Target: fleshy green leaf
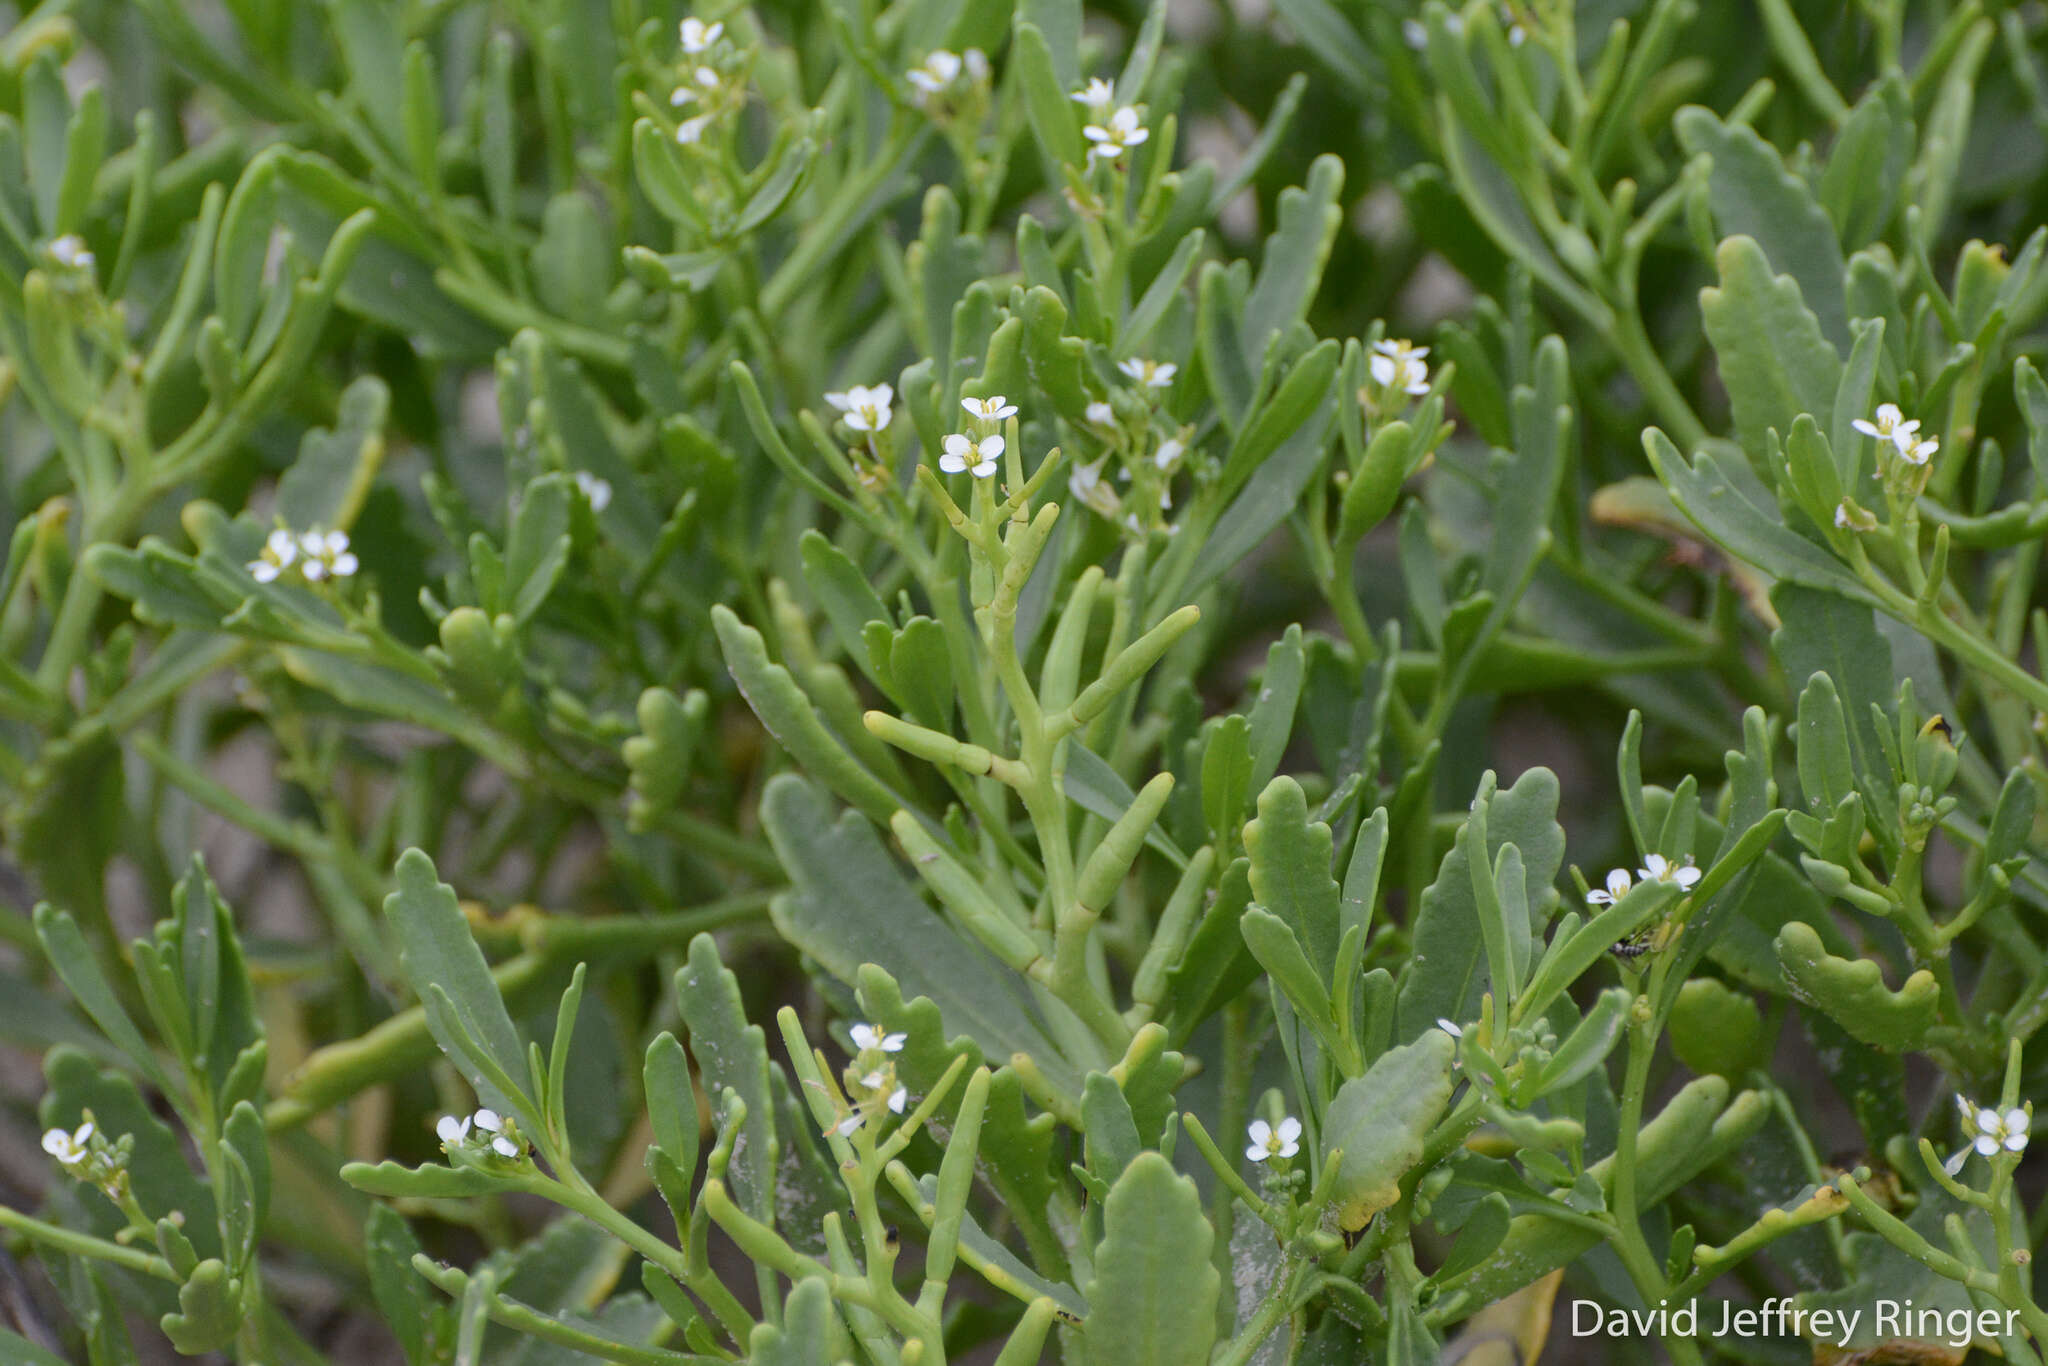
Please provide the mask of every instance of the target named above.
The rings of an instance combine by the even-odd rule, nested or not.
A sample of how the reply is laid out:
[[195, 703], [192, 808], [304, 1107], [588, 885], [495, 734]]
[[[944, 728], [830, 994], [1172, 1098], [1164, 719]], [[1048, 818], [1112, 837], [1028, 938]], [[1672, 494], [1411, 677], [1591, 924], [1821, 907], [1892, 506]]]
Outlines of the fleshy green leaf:
[[[1728, 393], [1741, 446], [1754, 462], [1763, 459], [1767, 429], [1789, 434], [1793, 419], [1803, 412], [1821, 419], [1831, 416], [1841, 371], [1841, 357], [1802, 295], [1799, 282], [1790, 275], [1773, 273], [1772, 262], [1755, 239], [1737, 235], [1723, 240], [1716, 255], [1720, 284], [1701, 290], [1701, 304], [1706, 330], [1718, 357], [1720, 377]], [[1680, 504], [1693, 512], [1681, 496]]]
[[[384, 902], [385, 916], [400, 947], [400, 963], [406, 978], [425, 1004], [428, 1025], [438, 1044], [475, 1087], [480, 1101], [492, 1108], [529, 1117], [531, 1111], [480, 1066], [470, 1049], [478, 1050], [497, 1070], [498, 1077], [517, 1078], [526, 1075], [526, 1056], [510, 1016], [450, 886], [438, 880], [433, 862], [422, 850], [410, 849], [400, 856], [395, 869], [397, 888]], [[452, 1011], [441, 1010], [436, 1002], [444, 996]]]
[[1450, 1098], [1456, 1044], [1450, 1035], [1430, 1025], [1414, 1042], [1385, 1051], [1362, 1077], [1353, 1078], [1340, 1087], [1324, 1119], [1323, 1140], [1326, 1152], [1344, 1153], [1332, 1193], [1341, 1227], [1350, 1232], [1363, 1228], [1373, 1215], [1398, 1199], [1400, 1178], [1420, 1160], [1426, 1138]]
[[1931, 971], [1924, 969], [1912, 973], [1895, 993], [1885, 988], [1881, 966], [1867, 959], [1843, 959], [1826, 952], [1816, 931], [1801, 922], [1787, 923], [1776, 940], [1778, 956], [1796, 997], [1822, 1010], [1858, 1040], [1883, 1049], [1898, 1050], [1918, 1046], [1936, 1022], [1939, 1009], [1939, 986]]
[[[1486, 985], [1484, 941], [1471, 861], [1462, 839], [1444, 856], [1435, 881], [1424, 892], [1416, 924], [1414, 956], [1403, 976], [1397, 1011], [1396, 1037], [1414, 1037], [1443, 1017], [1463, 1022], [1477, 1018], [1479, 997]], [[1531, 768], [1506, 791], [1482, 790], [1480, 801], [1485, 807], [1486, 858], [1497, 860], [1504, 845], [1516, 846], [1523, 864], [1524, 899], [1532, 917], [1547, 918], [1556, 895], [1551, 888], [1563, 858], [1564, 834], [1556, 819], [1559, 784], [1547, 768]]]
[[1086, 1294], [1090, 1308], [1084, 1340], [1084, 1360], [1088, 1366], [1186, 1366], [1207, 1361], [1216, 1333], [1216, 1305], [1222, 1278], [1209, 1260], [1214, 1237], [1195, 1185], [1159, 1154], [1147, 1152], [1134, 1159], [1111, 1189], [1104, 1208], [1104, 1232]]
[[1788, 170], [1775, 149], [1747, 126], [1725, 123], [1708, 110], [1695, 106], [1679, 110], [1673, 123], [1686, 154], [1710, 156], [1709, 193], [1716, 221], [1724, 237], [1740, 235], [1752, 239], [1761, 247], [1773, 269], [1796, 280], [1802, 296], [1837, 349], [1846, 350], [1850, 342], [1844, 292], [1844, 258], [1834, 228], [1805, 181]]
[[1762, 1060], [1758, 1055], [1763, 1033], [1761, 1016], [1753, 1000], [1709, 976], [1688, 980], [1680, 989], [1670, 1016], [1669, 1035], [1674, 1052], [1685, 1065], [1696, 1073], [1740, 1077]]
[[345, 527], [353, 522], [381, 465], [384, 449], [383, 431], [390, 403], [388, 387], [375, 376], [365, 375], [352, 382], [340, 397], [335, 428], [309, 430], [301, 442], [299, 456], [278, 481], [277, 514], [287, 526], [296, 530]]
[[690, 1044], [709, 1093], [715, 1098], [730, 1090], [746, 1104], [746, 1117], [733, 1143], [728, 1177], [735, 1203], [762, 1221], [773, 1220], [778, 1150], [765, 1035], [761, 1027], [747, 1022], [737, 977], [723, 965], [711, 935], [701, 933], [691, 943], [687, 963], [677, 971], [675, 991], [690, 1032]]

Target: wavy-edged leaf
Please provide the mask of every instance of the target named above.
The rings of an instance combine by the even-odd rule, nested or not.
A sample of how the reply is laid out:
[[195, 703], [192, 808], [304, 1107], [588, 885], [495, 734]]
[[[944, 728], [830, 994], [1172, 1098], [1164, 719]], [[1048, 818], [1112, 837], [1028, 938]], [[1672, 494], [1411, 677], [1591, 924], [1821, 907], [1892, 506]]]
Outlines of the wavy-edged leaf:
[[[1804, 298], [1799, 281], [1789, 274], [1775, 273], [1763, 248], [1751, 237], [1739, 235], [1726, 238], [1715, 253], [1720, 283], [1701, 290], [1701, 307], [1706, 331], [1718, 358], [1720, 379], [1727, 390], [1741, 446], [1754, 463], [1763, 461], [1770, 429], [1788, 435], [1794, 418], [1805, 412], [1822, 421], [1830, 418], [1840, 379], [1841, 356]], [[1842, 346], [1850, 344], [1844, 323]]]
[[1938, 1019], [1940, 988], [1930, 970], [1922, 969], [1911, 974], [1896, 992], [1886, 988], [1880, 966], [1874, 960], [1841, 958], [1827, 953], [1816, 930], [1796, 920], [1782, 928], [1776, 942], [1778, 957], [1795, 997], [1825, 1012], [1855, 1038], [1875, 1047], [1894, 1051], [1918, 1046]]
[[676, 991], [682, 1013], [690, 1031], [690, 1049], [697, 1061], [709, 1094], [715, 1098], [730, 1090], [746, 1105], [746, 1119], [733, 1139], [728, 1176], [735, 1203], [761, 1221], [773, 1221], [778, 1148], [765, 1033], [761, 1027], [747, 1022], [737, 977], [722, 963], [712, 936], [700, 933], [691, 943], [686, 963], [676, 973]]
[[1332, 1196], [1341, 1226], [1350, 1232], [1363, 1228], [1373, 1215], [1398, 1199], [1400, 1178], [1420, 1160], [1426, 1138], [1450, 1098], [1456, 1043], [1448, 1033], [1431, 1026], [1412, 1042], [1383, 1052], [1362, 1077], [1353, 1078], [1340, 1087], [1324, 1119], [1323, 1135], [1324, 1152], [1343, 1152]]
[[1193, 1366], [1206, 1361], [1216, 1336], [1216, 1304], [1222, 1280], [1209, 1258], [1214, 1236], [1193, 1181], [1176, 1173], [1164, 1157], [1148, 1151], [1135, 1158], [1111, 1189], [1104, 1208], [1104, 1238], [1096, 1250], [1093, 1275], [1086, 1289], [1090, 1310], [1083, 1344], [1085, 1366]]

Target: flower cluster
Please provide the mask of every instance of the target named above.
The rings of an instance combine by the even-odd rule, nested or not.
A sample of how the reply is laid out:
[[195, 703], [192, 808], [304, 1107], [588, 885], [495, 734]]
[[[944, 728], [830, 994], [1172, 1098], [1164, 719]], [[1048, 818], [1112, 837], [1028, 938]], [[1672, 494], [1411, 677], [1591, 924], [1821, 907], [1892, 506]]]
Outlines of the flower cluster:
[[1142, 106], [1117, 106], [1114, 86], [1104, 78], [1094, 77], [1084, 87], [1073, 92], [1069, 98], [1088, 109], [1090, 120], [1083, 128], [1091, 166], [1098, 159], [1113, 160], [1149, 140], [1149, 130], [1144, 126]]
[[48, 254], [56, 263], [68, 270], [79, 272], [91, 271], [96, 263], [95, 255], [87, 246], [83, 238], [73, 233], [66, 233], [52, 240], [48, 245]]
[[1115, 110], [1104, 122], [1085, 125], [1082, 133], [1089, 143], [1088, 154], [1091, 160], [1100, 159], [1114, 160], [1149, 139], [1149, 130], [1144, 127], [1139, 109], [1134, 106], [1125, 106]]
[[[1068, 488], [1077, 501], [1106, 520], [1118, 522], [1130, 535], [1143, 536], [1150, 527], [1137, 509], [1156, 505], [1162, 512], [1172, 507], [1171, 481], [1184, 465], [1192, 428], [1186, 427], [1159, 439], [1135, 406], [1126, 409], [1136, 427], [1127, 424], [1110, 401], [1098, 400], [1088, 403], [1082, 419], [1092, 435], [1103, 439], [1113, 448], [1090, 463], [1076, 466], [1069, 475]], [[1146, 400], [1171, 387], [1178, 373], [1178, 365], [1142, 357], [1127, 357], [1117, 363], [1118, 372], [1138, 385]], [[1122, 462], [1117, 474], [1125, 482], [1140, 485], [1130, 492], [1139, 496], [1128, 500], [1115, 489], [1104, 473], [1114, 453]], [[1170, 534], [1178, 528], [1169, 523], [1163, 528]]]
[[1604, 880], [1604, 889], [1588, 891], [1586, 901], [1591, 905], [1612, 906], [1632, 889], [1636, 878], [1646, 882], [1668, 882], [1677, 885], [1681, 890], [1690, 891], [1704, 875], [1689, 855], [1682, 863], [1676, 863], [1655, 852], [1645, 855], [1644, 866], [1636, 870], [1633, 878], [1626, 868], [1610, 869]]
[[963, 80], [976, 87], [985, 86], [990, 78], [990, 66], [987, 56], [979, 49], [971, 47], [958, 54], [941, 48], [928, 54], [922, 63], [906, 72], [905, 77], [914, 90], [918, 104], [923, 105], [958, 88]]
[[1429, 370], [1425, 360], [1431, 349], [1400, 338], [1383, 338], [1373, 342], [1368, 360], [1369, 382], [1359, 390], [1357, 397], [1362, 407], [1375, 416], [1399, 411], [1412, 399], [1428, 395], [1431, 385]]
[[849, 1136], [883, 1113], [904, 1114], [908, 1103], [908, 1090], [896, 1077], [893, 1055], [901, 1052], [907, 1040], [906, 1033], [891, 1033], [876, 1025], [857, 1022], [849, 1031], [858, 1052], [842, 1076], [850, 1103], [850, 1112], [832, 1126], [831, 1132], [841, 1137]]
[[[1939, 448], [1939, 438], [1919, 436], [1919, 419], [1906, 419], [1897, 404], [1885, 403], [1879, 405], [1872, 419], [1857, 418], [1851, 423], [1855, 430], [1889, 446], [1900, 459], [1913, 466], [1925, 466]], [[1845, 525], [1838, 510], [1837, 526]]]
[[343, 531], [315, 529], [296, 534], [286, 529], [280, 528], [271, 532], [258, 559], [248, 562], [245, 569], [259, 583], [274, 583], [289, 573], [295, 573], [308, 583], [315, 583], [354, 576], [359, 567], [358, 557], [349, 550], [349, 537]]
[[675, 141], [686, 146], [699, 143], [715, 119], [744, 103], [745, 93], [741, 82], [730, 77], [717, 61], [724, 35], [723, 22], [706, 23], [692, 16], [680, 23], [680, 46], [686, 67], [668, 99], [672, 109], [691, 108], [697, 111], [677, 125]]
[[95, 1187], [116, 1203], [123, 1203], [127, 1194], [129, 1178], [127, 1168], [131, 1141], [125, 1137], [118, 1142], [110, 1142], [101, 1134], [88, 1109], [75, 1130], [53, 1128], [43, 1133], [41, 1147], [71, 1177]]
[[1018, 407], [1007, 402], [1004, 395], [998, 394], [983, 398], [963, 398], [960, 403], [972, 420], [974, 432], [948, 434], [943, 441], [943, 451], [938, 460], [939, 468], [948, 474], [969, 473], [978, 480], [993, 477], [997, 470], [997, 462], [1006, 450], [1005, 438], [996, 431], [998, 424], [1017, 415]]
[[1251, 1121], [1247, 1130], [1249, 1142], [1245, 1152], [1246, 1158], [1255, 1163], [1263, 1163], [1271, 1159], [1290, 1159], [1297, 1155], [1303, 1127], [1299, 1118], [1285, 1115], [1276, 1127], [1263, 1119]]
[[2010, 1108], [2002, 1112], [1978, 1105], [1959, 1094], [1956, 1098], [1961, 1117], [1961, 1126], [1969, 1143], [1943, 1165], [1950, 1176], [1957, 1174], [1973, 1151], [1987, 1158], [1994, 1158], [2002, 1152], [2022, 1153], [2028, 1144], [2032, 1106]]
[[487, 1146], [490, 1152], [507, 1159], [518, 1159], [526, 1153], [526, 1146], [513, 1120], [488, 1108], [479, 1108], [472, 1116], [464, 1118], [451, 1115], [442, 1116], [436, 1126], [436, 1132], [445, 1148], [462, 1149]]

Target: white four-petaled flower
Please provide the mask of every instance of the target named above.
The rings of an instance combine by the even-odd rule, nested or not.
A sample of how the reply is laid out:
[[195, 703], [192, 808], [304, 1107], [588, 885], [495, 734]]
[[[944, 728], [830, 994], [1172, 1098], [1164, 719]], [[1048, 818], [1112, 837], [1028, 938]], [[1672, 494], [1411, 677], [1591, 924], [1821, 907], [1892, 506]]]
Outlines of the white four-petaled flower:
[[45, 1132], [40, 1141], [44, 1151], [63, 1165], [69, 1167], [84, 1161], [89, 1155], [89, 1143], [95, 1131], [93, 1122], [85, 1119], [75, 1131], [68, 1132], [61, 1128], [53, 1128]]
[[330, 577], [343, 578], [353, 576], [359, 567], [359, 560], [349, 549], [349, 539], [346, 533], [338, 530], [322, 532], [316, 529], [302, 534], [300, 538], [301, 557], [299, 564], [301, 574], [309, 581], [318, 582]]
[[952, 85], [958, 78], [964, 68], [962, 56], [940, 48], [928, 54], [922, 64], [906, 72], [906, 78], [912, 86], [925, 95], [940, 93]]
[[1070, 97], [1073, 101], [1084, 105], [1096, 119], [1100, 120], [1112, 109], [1115, 99], [1115, 89], [1112, 83], [1101, 77], [1092, 77], [1086, 86], [1073, 92]]
[[1116, 422], [1115, 412], [1111, 405], [1104, 401], [1089, 402], [1084, 411], [1085, 420], [1091, 424], [1103, 427], [1113, 427]]
[[1852, 425], [1855, 430], [1873, 438], [1891, 443], [1902, 452], [1915, 441], [1920, 422], [1916, 419], [1906, 420], [1898, 405], [1888, 402], [1878, 405], [1873, 419], [1854, 418]]
[[1148, 358], [1130, 357], [1118, 363], [1120, 372], [1148, 388], [1163, 389], [1171, 385], [1177, 373], [1177, 365], [1170, 362], [1156, 362]]
[[1016, 415], [1019, 411], [1015, 404], [1008, 403], [1004, 395], [996, 394], [983, 398], [961, 398], [961, 406], [970, 415], [984, 422], [999, 422]]
[[1422, 396], [1429, 392], [1429, 375], [1424, 359], [1429, 353], [1429, 347], [1416, 347], [1404, 339], [1383, 339], [1373, 343], [1373, 353], [1369, 360], [1369, 371], [1374, 381], [1386, 389], [1397, 390], [1411, 396]]
[[460, 1145], [466, 1141], [472, 1126], [471, 1118], [443, 1114], [439, 1119], [436, 1126], [436, 1133], [442, 1143], [447, 1146]]
[[2030, 1117], [2026, 1111], [2018, 1108], [2009, 1109], [2002, 1114], [1987, 1108], [1979, 1110], [1976, 1116], [1977, 1133], [1972, 1144], [1980, 1155], [1990, 1156], [2002, 1149], [2013, 1152], [2023, 1152], [2029, 1140]]
[[1924, 466], [1939, 449], [1939, 438], [1919, 436], [1919, 419], [1906, 419], [1897, 404], [1887, 402], [1879, 405], [1872, 419], [1854, 418], [1852, 425], [1856, 431], [1880, 441], [1889, 443], [1900, 459], [1915, 466]]
[[1139, 110], [1133, 106], [1124, 106], [1115, 110], [1105, 121], [1084, 125], [1083, 134], [1091, 145], [1087, 151], [1090, 158], [1117, 158], [1129, 149], [1142, 144], [1149, 138], [1149, 130], [1144, 127]]
[[607, 481], [586, 471], [577, 471], [574, 475], [574, 482], [589, 503], [593, 512], [603, 512], [608, 506], [612, 497], [612, 489]]
[[524, 1144], [518, 1141], [508, 1123], [494, 1111], [484, 1108], [478, 1110], [473, 1117], [476, 1129], [493, 1134], [489, 1145], [498, 1155], [509, 1158], [519, 1157], [524, 1152]]
[[1263, 1119], [1251, 1121], [1246, 1132], [1250, 1141], [1245, 1152], [1248, 1160], [1261, 1163], [1275, 1157], [1283, 1159], [1292, 1158], [1298, 1153], [1302, 1126], [1298, 1118], [1286, 1115], [1276, 1127]]
[[714, 22], [708, 25], [696, 17], [682, 19], [680, 27], [680, 40], [683, 52], [689, 55], [696, 55], [704, 53], [717, 43], [723, 33], [724, 26], [722, 22]]
[[938, 463], [942, 471], [951, 474], [968, 472], [978, 479], [987, 479], [996, 473], [998, 460], [1005, 450], [1005, 439], [999, 435], [991, 435], [977, 440], [963, 434], [946, 435]]
[[1611, 906], [1627, 894], [1633, 884], [1632, 876], [1626, 868], [1614, 868], [1606, 876], [1604, 890], [1597, 889], [1587, 892], [1586, 901], [1592, 905]]
[[81, 236], [73, 233], [66, 233], [49, 242], [49, 254], [60, 264], [68, 269], [81, 271], [92, 269], [96, 259]]
[[246, 564], [247, 571], [260, 583], [274, 582], [287, 569], [295, 563], [300, 552], [296, 538], [287, 530], [280, 528], [271, 532], [267, 538], [261, 558]]
[[1674, 883], [1682, 890], [1689, 891], [1702, 877], [1702, 870], [1696, 867], [1692, 858], [1688, 856], [1682, 864], [1674, 864], [1659, 853], [1645, 854], [1645, 867], [1637, 869], [1637, 876], [1647, 881], [1661, 881]]
[[843, 413], [846, 426], [855, 431], [873, 433], [880, 432], [888, 427], [893, 414], [893, 387], [887, 383], [871, 386], [852, 385], [847, 391], [830, 392], [825, 395], [826, 401]]
[[1962, 1118], [1962, 1129], [1970, 1142], [1943, 1165], [1951, 1177], [1959, 1171], [1972, 1151], [1988, 1158], [1996, 1157], [2001, 1151], [2018, 1154], [2026, 1149], [2030, 1134], [2030, 1113], [2026, 1108], [2013, 1107], [2002, 1112], [1986, 1107], [1981, 1107], [1959, 1094], [1956, 1099]]
[[901, 1051], [908, 1037], [904, 1032], [887, 1033], [881, 1026], [865, 1023], [856, 1023], [850, 1027], [850, 1034], [857, 1047], [863, 1051], [876, 1050], [886, 1053], [895, 1053]]

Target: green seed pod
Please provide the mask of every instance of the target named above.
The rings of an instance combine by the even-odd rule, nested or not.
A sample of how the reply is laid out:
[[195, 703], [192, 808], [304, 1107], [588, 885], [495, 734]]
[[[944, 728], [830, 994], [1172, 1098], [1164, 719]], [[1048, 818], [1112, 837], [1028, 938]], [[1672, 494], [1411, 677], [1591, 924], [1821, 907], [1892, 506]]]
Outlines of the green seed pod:
[[1352, 543], [1373, 529], [1391, 512], [1407, 474], [1413, 433], [1407, 422], [1393, 421], [1380, 428], [1369, 443], [1359, 466], [1343, 494], [1338, 542]]
[[1172, 773], [1159, 773], [1141, 789], [1127, 811], [1104, 836], [1081, 870], [1077, 884], [1076, 899], [1083, 908], [1098, 912], [1107, 906], [1141, 849], [1146, 835], [1162, 810], [1174, 786]]

